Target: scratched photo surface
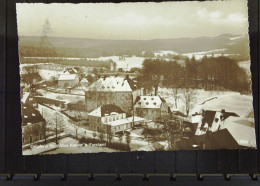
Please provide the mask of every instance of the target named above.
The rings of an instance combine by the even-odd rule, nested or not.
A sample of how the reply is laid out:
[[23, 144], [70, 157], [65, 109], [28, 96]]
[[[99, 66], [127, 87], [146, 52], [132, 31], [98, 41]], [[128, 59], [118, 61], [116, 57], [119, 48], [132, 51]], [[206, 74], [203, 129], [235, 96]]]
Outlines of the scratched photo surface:
[[159, 151], [213, 149], [256, 149], [255, 129], [251, 81], [248, 28], [248, 13], [247, 2], [243, 0], [225, 1], [141, 3], [130, 3], [40, 4], [16, 3], [19, 42], [20, 80], [21, 87], [22, 147], [24, 155], [71, 153], [87, 153], [141, 151]]

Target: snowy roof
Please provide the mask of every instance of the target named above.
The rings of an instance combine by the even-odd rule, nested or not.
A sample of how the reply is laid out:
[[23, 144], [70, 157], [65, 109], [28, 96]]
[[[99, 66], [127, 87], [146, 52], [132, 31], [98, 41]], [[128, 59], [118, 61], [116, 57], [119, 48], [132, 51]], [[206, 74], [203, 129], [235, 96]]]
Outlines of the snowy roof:
[[125, 113], [121, 108], [113, 104], [107, 104], [109, 105], [104, 105], [99, 107], [88, 114], [90, 116], [102, 117], [106, 115], [104, 114], [112, 115], [110, 114], [121, 113]]
[[28, 98], [30, 94], [29, 92], [24, 92], [23, 95], [23, 99], [22, 97], [21, 102], [25, 103]]
[[89, 113], [88, 116], [92, 116], [101, 117], [101, 107], [98, 107], [98, 108]]
[[21, 103], [21, 112], [23, 117], [22, 118], [22, 125], [25, 126], [28, 124], [32, 124], [37, 123], [44, 121], [46, 121], [44, 119], [38, 110], [37, 110], [31, 106], [27, 104]]
[[[103, 124], [114, 126], [116, 126], [128, 123], [132, 123], [133, 119], [133, 117], [127, 117], [129, 118], [117, 120], [105, 123]], [[139, 117], [134, 117], [134, 121], [136, 122], [140, 121], [144, 121], [146, 119]]]
[[73, 67], [66, 67], [62, 72], [62, 74], [77, 74], [78, 71]]
[[135, 107], [140, 108], [160, 108], [161, 105], [163, 101], [159, 96], [140, 96], [140, 99], [136, 101]]
[[254, 124], [252, 120], [247, 118], [236, 117], [230, 116], [225, 120], [224, 124], [221, 128], [221, 129], [225, 129], [226, 128], [237, 142], [239, 145], [244, 146], [252, 147], [256, 147], [255, 129]]
[[227, 96], [222, 96], [205, 103], [202, 107], [202, 109], [207, 110], [218, 111], [222, 111], [220, 110], [225, 109], [226, 112], [230, 112], [235, 113], [241, 117], [249, 117], [250, 113], [253, 111], [252, 98], [253, 100], [252, 95], [248, 96], [249, 95], [225, 95]]
[[89, 81], [85, 78], [84, 78], [79, 82], [82, 82], [87, 83]]
[[58, 79], [59, 80], [75, 80], [77, 76], [77, 74], [61, 74]]
[[113, 76], [111, 77], [101, 78], [96, 81], [90, 86], [89, 85], [88, 90], [103, 91], [123, 92], [131, 92], [132, 90], [129, 84], [128, 80], [122, 77], [113, 77]]

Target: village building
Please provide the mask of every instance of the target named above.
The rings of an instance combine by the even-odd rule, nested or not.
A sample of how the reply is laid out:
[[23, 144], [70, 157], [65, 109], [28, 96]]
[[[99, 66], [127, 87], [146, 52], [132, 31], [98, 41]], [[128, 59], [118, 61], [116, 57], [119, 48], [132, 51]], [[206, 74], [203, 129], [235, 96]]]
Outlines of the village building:
[[158, 96], [140, 96], [136, 98], [136, 99], [134, 107], [135, 111], [135, 115], [138, 116], [146, 118], [148, 120], [152, 120], [154, 121], [158, 119], [168, 115], [168, 106], [165, 100], [162, 98]]
[[[206, 102], [202, 105], [200, 113], [200, 117], [197, 128], [196, 127], [195, 135], [191, 138], [178, 143], [179, 148], [193, 149], [195, 149], [191, 147], [195, 145], [195, 146], [201, 149], [219, 149], [224, 148], [228, 149], [243, 148], [256, 148], [255, 133], [254, 115], [253, 113], [252, 96], [234, 94], [234, 95], [221, 96]], [[195, 116], [198, 118], [198, 115]]]
[[81, 81], [80, 82], [81, 86], [85, 87], [89, 86], [89, 82], [86, 77], [84, 79], [83, 77]]
[[119, 107], [115, 105], [111, 104], [107, 104], [109, 105], [104, 105], [99, 107], [88, 114], [89, 124], [89, 128], [90, 130], [99, 132], [102, 131], [106, 133], [109, 131], [113, 132], [111, 133], [123, 132], [130, 129], [135, 125], [142, 125], [146, 122], [144, 118], [136, 117], [127, 117], [126, 113]]
[[30, 105], [28, 104], [24, 104], [22, 101], [21, 105], [22, 119], [22, 139], [23, 145], [30, 143], [32, 143], [36, 141], [44, 139], [44, 128], [46, 120], [45, 122], [45, 120], [40, 113], [40, 112]]
[[78, 85], [79, 83], [79, 78], [78, 74], [60, 74], [59, 78], [58, 79], [58, 84], [60, 87], [67, 88], [72, 88]]
[[113, 77], [104, 77], [100, 78], [89, 86], [86, 90], [85, 93], [85, 99], [86, 109], [87, 111], [91, 111], [94, 109], [98, 108], [100, 106], [108, 104], [114, 104], [118, 106], [124, 111], [127, 113], [131, 113], [132, 112], [133, 104], [133, 100], [135, 100], [137, 96], [139, 96], [143, 95], [143, 88], [138, 87], [138, 86], [134, 81], [129, 78], [120, 77], [116, 77], [112, 76]]
[[38, 108], [38, 103], [36, 99], [34, 97], [33, 93], [29, 92], [25, 92], [21, 91], [21, 102], [24, 104], [28, 104], [36, 108], [37, 106]]
[[59, 74], [77, 74], [78, 72], [78, 68], [76, 67], [68, 67], [64, 68], [62, 72]]

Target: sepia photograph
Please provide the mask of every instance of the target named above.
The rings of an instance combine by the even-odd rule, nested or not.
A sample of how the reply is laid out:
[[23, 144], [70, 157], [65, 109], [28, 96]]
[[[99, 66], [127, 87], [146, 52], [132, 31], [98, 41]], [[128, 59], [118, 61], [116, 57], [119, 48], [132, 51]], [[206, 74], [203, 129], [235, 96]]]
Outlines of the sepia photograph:
[[256, 149], [256, 141], [251, 77], [248, 26], [248, 13], [247, 0], [230, 0], [228, 1], [194, 1], [131, 3], [84, 3], [80, 4], [64, 3], [16, 3], [17, 27], [19, 44], [21, 114], [22, 149], [23, 155], [28, 155], [115, 152], [146, 151], [205, 150], [218, 149]]

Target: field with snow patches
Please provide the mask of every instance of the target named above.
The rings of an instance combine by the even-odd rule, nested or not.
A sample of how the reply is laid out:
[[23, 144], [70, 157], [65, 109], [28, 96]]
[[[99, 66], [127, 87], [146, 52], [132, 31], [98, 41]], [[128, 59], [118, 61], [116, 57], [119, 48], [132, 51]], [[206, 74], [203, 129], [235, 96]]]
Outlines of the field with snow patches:
[[66, 100], [64, 101], [75, 102], [81, 101], [85, 102], [85, 96], [81, 95], [77, 95], [63, 94], [56, 93], [50, 92], [40, 89], [36, 90], [39, 91], [44, 97], [53, 99]]
[[[180, 54], [189, 58], [192, 58], [194, 56], [196, 60], [200, 60], [201, 59], [206, 55], [207, 57], [211, 57], [213, 53], [215, 58], [216, 57], [222, 56], [222, 51], [223, 52], [227, 50], [226, 48], [222, 48], [224, 49], [219, 49], [207, 51], [197, 52], [190, 53]], [[223, 54], [223, 55], [227, 57], [230, 56], [236, 56], [240, 54]]]
[[[201, 107], [199, 104], [205, 101], [215, 97], [226, 95], [229, 95], [240, 94], [236, 92], [226, 91], [206, 91], [201, 89], [197, 89], [196, 91], [195, 89], [194, 97], [191, 105], [190, 114], [188, 115], [191, 115], [195, 113], [195, 112], [199, 112]], [[159, 88], [158, 92], [158, 96], [159, 95], [165, 99], [168, 105], [171, 109], [173, 111], [179, 111], [185, 114], [186, 114], [184, 101], [183, 101], [181, 93], [179, 94], [179, 98], [177, 104], [177, 109], [175, 106], [175, 101], [173, 95], [173, 90], [170, 88]]]

